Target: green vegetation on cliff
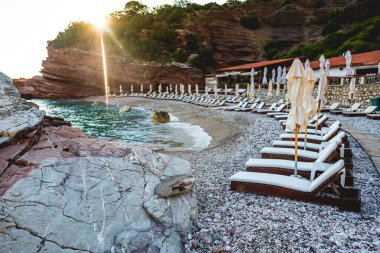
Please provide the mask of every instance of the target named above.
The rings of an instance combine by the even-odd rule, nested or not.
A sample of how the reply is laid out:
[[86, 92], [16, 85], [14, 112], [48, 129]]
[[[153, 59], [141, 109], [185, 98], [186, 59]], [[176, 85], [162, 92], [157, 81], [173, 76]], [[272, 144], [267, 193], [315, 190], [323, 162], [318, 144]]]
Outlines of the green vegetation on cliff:
[[[210, 3], [203, 5], [192, 3], [185, 0], [176, 0], [173, 5], [163, 5], [151, 10], [145, 5], [137, 1], [127, 2], [123, 10], [112, 13], [108, 16], [108, 28], [104, 33], [104, 40], [106, 44], [106, 50], [108, 54], [121, 56], [127, 61], [155, 61], [163, 64], [172, 61], [187, 63], [208, 73], [223, 65], [239, 62], [236, 58], [241, 57], [241, 49], [253, 56], [252, 62], [261, 58], [269, 59], [298, 56], [305, 56], [311, 59], [317, 59], [321, 53], [328, 57], [340, 55], [347, 50], [357, 53], [380, 48], [380, 17], [377, 12], [379, 8], [369, 8], [371, 0], [365, 0], [347, 1], [347, 5], [342, 4], [340, 8], [336, 7], [326, 0], [229, 0], [224, 4]], [[55, 48], [75, 48], [85, 50], [99, 50], [100, 40], [99, 31], [90, 24], [83, 22], [72, 22], [66, 30], [59, 33], [55, 40], [49, 41], [49, 45]], [[312, 12], [319, 15], [316, 19], [323, 17], [324, 26], [308, 30], [303, 34], [322, 34], [318, 37], [314, 36], [305, 37], [303, 41], [295, 41], [290, 35], [287, 39], [285, 34], [271, 34], [271, 30], [268, 24], [273, 26], [273, 22], [289, 21], [285, 12], [293, 13], [300, 9], [305, 13]], [[249, 33], [246, 38], [237, 34], [236, 38], [224, 38], [219, 29], [229, 29], [230, 24], [240, 26], [239, 33]], [[219, 23], [224, 18], [223, 11], [233, 17], [220, 26], [209, 26], [208, 22]], [[218, 43], [214, 42], [215, 32], [209, 29], [217, 29]], [[230, 55], [235, 55], [235, 59], [223, 61]], [[311, 24], [306, 24], [302, 29], [306, 29]], [[263, 36], [259, 40], [254, 37], [259, 35]], [[246, 41], [241, 41], [241, 48], [238, 44], [241, 38]], [[226, 44], [230, 42], [233, 46], [229, 48]], [[257, 11], [265, 8], [268, 12]], [[253, 44], [252, 49], [245, 46]], [[254, 53], [256, 48], [262, 52]], [[284, 30], [289, 31], [291, 24]], [[356, 6], [362, 6], [359, 11]], [[281, 38], [285, 43], [280, 42]], [[216, 16], [216, 20], [211, 19]]]

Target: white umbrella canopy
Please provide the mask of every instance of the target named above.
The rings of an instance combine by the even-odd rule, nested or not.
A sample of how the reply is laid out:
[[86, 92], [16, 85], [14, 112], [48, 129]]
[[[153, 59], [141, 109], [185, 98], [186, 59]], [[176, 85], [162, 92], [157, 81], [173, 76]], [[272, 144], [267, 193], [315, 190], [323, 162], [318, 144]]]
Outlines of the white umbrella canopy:
[[264, 84], [268, 84], [267, 75], [267, 70], [268, 72], [267, 67], [265, 67], [264, 70], [262, 83]]
[[206, 84], [205, 89], [205, 95], [209, 95], [208, 92], [208, 86]]
[[352, 75], [353, 73], [353, 71], [351, 65], [352, 60], [352, 56], [349, 50], [344, 54], [344, 55], [346, 63], [346, 76]]
[[280, 84], [278, 81], [277, 85], [276, 94], [277, 97], [280, 96]]
[[122, 86], [120, 84], [119, 88], [120, 94], [123, 94]]
[[199, 94], [199, 89], [198, 84], [195, 85], [196, 93], [198, 96]]
[[250, 95], [250, 86], [251, 85], [247, 84], [246, 91], [246, 96], [249, 97]]
[[[282, 72], [282, 77], [281, 82], [282, 80], [281, 84], [286, 84], [286, 79], [287, 71], [286, 73], [286, 68], [284, 65]], [[285, 87], [284, 88], [285, 90]]]
[[315, 98], [313, 96], [313, 92], [316, 80], [314, 73], [314, 71], [309, 67], [306, 71], [306, 81], [305, 94], [303, 104], [304, 109], [305, 107], [305, 112], [307, 115], [310, 120], [313, 116], [314, 116], [317, 111], [317, 107], [315, 102]]
[[239, 88], [239, 84], [236, 84], [235, 87], [235, 95], [236, 97], [240, 97]]
[[272, 71], [272, 79], [271, 79], [274, 84], [276, 81], [276, 77], [275, 79], [276, 75], [276, 71], [274, 68]]
[[282, 83], [282, 69], [280, 65], [277, 70], [277, 83], [280, 84]]
[[327, 102], [325, 97], [327, 82], [327, 74], [325, 70], [323, 71], [318, 83], [318, 87], [317, 100], [319, 104], [318, 109], [319, 111], [319, 108], [324, 106], [326, 102]]
[[192, 89], [190, 84], [188, 84], [188, 93], [191, 94], [192, 94]]
[[328, 58], [325, 63], [325, 67], [327, 76], [329, 76], [330, 64], [330, 62]]
[[140, 92], [143, 93], [143, 84], [140, 84]]
[[310, 67], [310, 62], [308, 58], [305, 62], [305, 69], [311, 68]]
[[169, 87], [167, 85], [166, 89], [166, 93], [169, 94]]
[[273, 83], [271, 79], [269, 82], [267, 96], [268, 99], [272, 98]]
[[178, 95], [178, 89], [176, 88], [178, 88], [176, 83], [175, 88], [175, 94]]
[[378, 63], [378, 74], [380, 74], [380, 63]]
[[286, 130], [295, 132], [295, 152], [294, 156], [295, 166], [294, 175], [297, 176], [298, 150], [298, 132], [306, 130], [309, 121], [302, 103], [304, 99], [306, 86], [306, 72], [300, 60], [299, 59], [295, 59], [292, 64], [287, 75], [288, 83], [288, 97], [291, 104], [291, 107], [286, 124]]
[[319, 59], [320, 63], [320, 68], [319, 70], [321, 76], [323, 71], [324, 70], [325, 64], [325, 62], [326, 60], [324, 56], [325, 55], [321, 55]]
[[349, 99], [352, 101], [354, 96], [355, 90], [355, 78], [351, 78], [349, 86], [349, 90], [348, 95]]
[[172, 92], [172, 84], [170, 84], [170, 92]]
[[150, 84], [149, 88], [149, 92], [152, 93], [152, 84]]
[[162, 92], [162, 86], [163, 85], [159, 84], [159, 94], [163, 93]]
[[229, 94], [228, 93], [227, 88], [228, 90], [227, 84], [225, 84], [224, 89], [225, 95]]
[[131, 93], [135, 92], [133, 90], [133, 85], [132, 83], [130, 87]]
[[304, 99], [303, 98], [305, 93], [306, 83], [306, 72], [300, 60], [299, 59], [295, 59], [292, 64], [287, 75], [288, 83], [288, 99], [291, 104], [291, 108], [289, 114], [286, 124], [286, 129], [289, 131], [295, 131], [297, 126], [299, 126], [302, 132], [306, 128], [309, 121], [306, 114], [305, 110], [302, 104]]
[[255, 94], [255, 85], [254, 74], [255, 72], [253, 67], [251, 70], [251, 78], [250, 82], [251, 80], [250, 94], [253, 98]]

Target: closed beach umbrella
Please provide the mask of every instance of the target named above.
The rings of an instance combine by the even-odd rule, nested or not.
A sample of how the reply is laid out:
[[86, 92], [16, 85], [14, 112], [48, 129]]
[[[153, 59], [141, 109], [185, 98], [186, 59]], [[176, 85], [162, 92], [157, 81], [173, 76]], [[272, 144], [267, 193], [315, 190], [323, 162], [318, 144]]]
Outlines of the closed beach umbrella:
[[282, 75], [281, 84], [286, 84], [286, 78], [287, 72], [286, 71], [286, 67], [284, 66], [282, 71]]
[[325, 65], [325, 66], [327, 77], [329, 76], [330, 64], [329, 58], [328, 60], [327, 58]]
[[277, 85], [276, 94], [277, 97], [280, 96], [280, 84], [278, 81]]
[[378, 74], [380, 74], [380, 63], [378, 63]]
[[208, 93], [208, 86], [206, 84], [205, 89], [205, 93], [208, 97], [209, 94]]
[[122, 86], [120, 84], [119, 89], [121, 96], [123, 93]]
[[282, 80], [282, 68], [279, 66], [277, 70], [277, 83], [280, 84], [281, 84]]
[[276, 81], [276, 77], [275, 79], [276, 74], [276, 70], [274, 68], [272, 71], [272, 79], [271, 79], [274, 84]]
[[316, 80], [316, 79], [314, 75], [314, 71], [309, 67], [306, 71], [306, 79], [305, 94], [303, 104], [304, 109], [305, 107], [305, 112], [310, 120], [313, 117], [317, 111], [317, 107], [315, 102], [315, 98], [313, 96], [313, 92]]
[[159, 84], [159, 94], [163, 93], [162, 92], [162, 86], [163, 85]]
[[192, 94], [192, 89], [190, 84], [188, 84], [188, 93], [191, 94]]
[[214, 94], [216, 95], [218, 91], [217, 84], [215, 84], [214, 87]]
[[141, 84], [140, 87], [140, 92], [143, 93], [143, 84]]
[[308, 58], [305, 62], [305, 69], [311, 68], [310, 67], [310, 62]]
[[355, 78], [351, 78], [349, 86], [349, 89], [348, 96], [350, 100], [350, 108], [352, 107], [352, 103], [354, 98], [355, 88]]
[[135, 92], [133, 90], [133, 85], [132, 83], [130, 87], [131, 93]]
[[255, 95], [255, 85], [254, 74], [255, 72], [253, 67], [251, 70], [251, 82], [250, 93], [253, 98]]
[[307, 128], [308, 121], [307, 116], [304, 109], [302, 104], [305, 93], [306, 79], [306, 72], [300, 60], [299, 59], [295, 59], [292, 64], [287, 75], [288, 83], [288, 97], [291, 104], [291, 108], [289, 114], [286, 124], [286, 130], [295, 132], [295, 171], [294, 175], [297, 175], [298, 149], [298, 133], [300, 130], [302, 131]]
[[250, 86], [251, 85], [247, 84], [246, 91], [246, 96], [249, 97], [250, 95]]
[[264, 70], [262, 84], [268, 84], [267, 77], [267, 70], [268, 72], [267, 67], [265, 67]]
[[178, 88], [176, 83], [175, 88], [175, 94], [178, 95]]
[[320, 108], [326, 103], [326, 99], [325, 97], [327, 82], [328, 82], [327, 78], [327, 74], [325, 70], [323, 70], [322, 74], [319, 80], [318, 86], [317, 101], [318, 105], [317, 106], [317, 114], [316, 125], [316, 129], [317, 129], [320, 112]]
[[172, 84], [170, 84], [170, 92], [172, 92]]
[[272, 98], [273, 83], [271, 79], [269, 82], [267, 96], [268, 99]]
[[198, 84], [195, 85], [196, 93], [198, 96], [199, 94], [199, 89]]
[[225, 89], [225, 95], [229, 94], [228, 93], [227, 88], [228, 90], [227, 84], [225, 84], [224, 89], [225, 87], [224, 91]]
[[346, 76], [352, 75], [353, 73], [353, 71], [351, 65], [352, 60], [352, 56], [349, 50], [344, 54], [344, 55], [346, 63]]
[[235, 95], [236, 97], [240, 97], [239, 89], [239, 85], [238, 82], [235, 86]]
[[166, 94], [169, 94], [169, 88], [170, 87], [166, 86]]
[[320, 64], [320, 68], [319, 70], [320, 76], [321, 76], [325, 66], [325, 60], [326, 62], [324, 55], [321, 55], [319, 59]]
[[152, 89], [152, 84], [150, 84], [149, 91], [151, 94], [153, 90]]

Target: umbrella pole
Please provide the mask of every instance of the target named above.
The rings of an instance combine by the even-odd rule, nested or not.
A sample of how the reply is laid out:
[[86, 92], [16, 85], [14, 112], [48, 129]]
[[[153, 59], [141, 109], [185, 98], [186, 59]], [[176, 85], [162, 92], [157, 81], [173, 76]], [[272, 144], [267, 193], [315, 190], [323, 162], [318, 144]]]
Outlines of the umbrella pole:
[[320, 114], [321, 100], [318, 100], [318, 105], [317, 114], [316, 123], [315, 134], [317, 134], [318, 126], [319, 116]]
[[307, 131], [307, 125], [305, 128], [305, 132], [304, 145], [304, 150], [306, 150], [307, 136], [308, 132]]
[[295, 133], [295, 154], [294, 158], [295, 164], [294, 176], [297, 176], [297, 171], [298, 163], [297, 165], [298, 159], [298, 132], [299, 126], [300, 125], [296, 124]]
[[350, 94], [350, 109], [348, 110], [352, 110], [353, 96], [353, 94]]

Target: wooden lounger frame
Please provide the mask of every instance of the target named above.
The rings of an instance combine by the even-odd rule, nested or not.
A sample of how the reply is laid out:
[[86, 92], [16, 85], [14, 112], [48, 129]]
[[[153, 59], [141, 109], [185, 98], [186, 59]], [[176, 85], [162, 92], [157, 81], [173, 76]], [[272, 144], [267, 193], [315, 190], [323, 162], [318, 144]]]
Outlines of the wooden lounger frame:
[[[361, 201], [360, 194], [360, 190], [347, 187], [338, 189], [333, 183], [341, 177], [342, 171], [333, 176], [311, 193], [303, 192], [278, 186], [236, 181], [231, 181], [231, 190], [239, 192], [244, 192], [279, 197], [308, 202], [326, 205], [334, 206], [344, 211], [360, 212]], [[336, 196], [331, 196], [330, 194], [334, 194]]]

